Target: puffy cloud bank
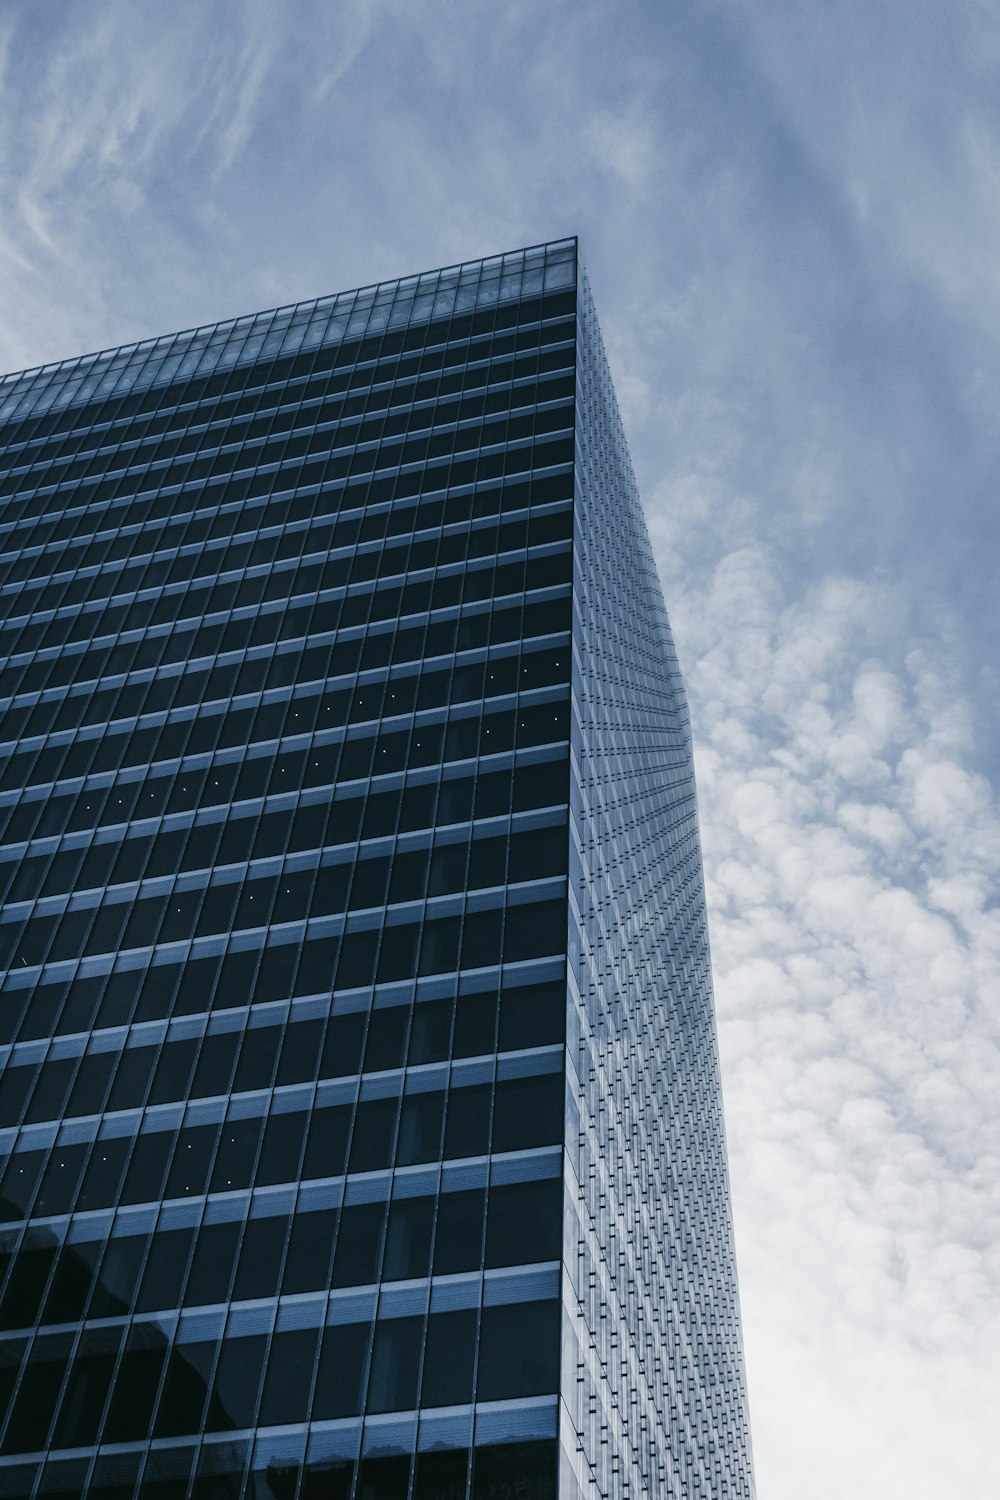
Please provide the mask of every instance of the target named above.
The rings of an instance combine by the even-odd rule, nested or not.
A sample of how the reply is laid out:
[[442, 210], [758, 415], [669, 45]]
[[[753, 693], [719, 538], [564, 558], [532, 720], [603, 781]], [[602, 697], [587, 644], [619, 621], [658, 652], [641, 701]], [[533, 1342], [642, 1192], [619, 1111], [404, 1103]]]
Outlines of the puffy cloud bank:
[[801, 590], [760, 543], [736, 545], [707, 573], [685, 569], [683, 512], [664, 485], [650, 516], [694, 710], [697, 764], [758, 1467], [769, 1500], [833, 1500], [853, 1472], [853, 1493], [922, 1496], [995, 1494], [1000, 1471], [983, 1472], [983, 1425], [1000, 1406], [996, 1336], [1000, 1320], [1000, 1148], [996, 1084], [1000, 1063], [1000, 917], [996, 904], [1000, 825], [988, 781], [969, 770], [970, 707], [951, 689], [945, 647], [917, 640], [891, 665], [876, 655], [896, 604], [892, 588], [830, 575]]

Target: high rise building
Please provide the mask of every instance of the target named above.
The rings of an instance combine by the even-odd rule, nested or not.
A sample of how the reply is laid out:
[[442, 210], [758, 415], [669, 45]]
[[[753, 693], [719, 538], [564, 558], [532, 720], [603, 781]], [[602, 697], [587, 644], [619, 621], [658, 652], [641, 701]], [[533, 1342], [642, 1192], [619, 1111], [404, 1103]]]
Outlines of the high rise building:
[[571, 239], [14, 375], [0, 384], [0, 894], [0, 1493], [8, 1500], [259, 1497], [281, 1500], [559, 1500], [752, 1497], [753, 1487], [688, 720], [670, 634], [592, 305]]

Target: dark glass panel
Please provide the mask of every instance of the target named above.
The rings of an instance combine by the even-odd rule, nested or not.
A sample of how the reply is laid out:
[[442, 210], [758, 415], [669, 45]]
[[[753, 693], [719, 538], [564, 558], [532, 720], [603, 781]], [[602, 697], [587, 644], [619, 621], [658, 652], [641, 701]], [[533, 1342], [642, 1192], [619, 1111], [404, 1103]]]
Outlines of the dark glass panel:
[[463, 926], [461, 964], [462, 969], [472, 969], [494, 966], [500, 962], [503, 913], [500, 909], [488, 911], [472, 912], [467, 915]]
[[118, 1372], [103, 1431], [103, 1441], [108, 1443], [137, 1441], [145, 1438], [149, 1432], [160, 1379], [166, 1354], [167, 1342], [161, 1331], [153, 1325], [136, 1324], [130, 1333]]
[[550, 901], [514, 908], [509, 917], [504, 937], [504, 962], [516, 962], [565, 951], [567, 936], [567, 909], [564, 901]]
[[371, 1284], [377, 1279], [386, 1211], [385, 1202], [348, 1205], [341, 1212], [332, 1283], [336, 1287]]
[[408, 1454], [381, 1457], [369, 1457], [362, 1460], [359, 1469], [356, 1492], [356, 1500], [400, 1500], [408, 1494], [411, 1460]]
[[198, 1432], [202, 1424], [217, 1346], [214, 1342], [189, 1342], [175, 1344], [171, 1351], [153, 1430], [153, 1437], [171, 1437]]
[[184, 1298], [186, 1305], [210, 1304], [223, 1301], [228, 1296], [242, 1227], [238, 1222], [203, 1225], [198, 1234], [189, 1279]]
[[447, 972], [456, 968], [461, 926], [457, 917], [427, 921], [424, 928], [419, 963], [420, 976]]
[[363, 859], [356, 864], [349, 903], [350, 909], [361, 909], [379, 906], [384, 904], [388, 887], [390, 864], [388, 856]]
[[339, 948], [339, 938], [313, 939], [303, 944], [295, 988], [298, 995], [328, 995]]
[[[191, 966], [184, 970], [174, 965], [158, 965], [151, 968], [142, 975], [142, 985], [135, 1008], [133, 1019], [139, 1022], [169, 1016], [174, 1006], [174, 993], [180, 976], [184, 975], [184, 993], [192, 1003], [182, 1003], [178, 996], [178, 1013], [185, 1014], [197, 1008], [194, 988], [189, 986], [188, 974]], [[103, 1007], [98, 1023], [105, 1026], [119, 1023], [105, 1018]], [[201, 1007], [205, 1002], [206, 992], [202, 983], [198, 988]]]
[[277, 1294], [288, 1226], [287, 1217], [250, 1218], [245, 1229], [238, 1268], [232, 1295], [235, 1300], [273, 1296]]
[[436, 1092], [413, 1094], [404, 1097], [400, 1114], [400, 1122], [396, 1148], [396, 1165], [407, 1165], [433, 1160], [439, 1156], [441, 1148], [441, 1128], [444, 1103], [444, 1094]]
[[[297, 1177], [305, 1132], [309, 1122], [309, 1115], [305, 1113], [272, 1114], [266, 1121], [263, 1143], [256, 1171], [255, 1182], [260, 1185], [293, 1181]], [[345, 1122], [344, 1128], [345, 1140], [347, 1127]]]
[[453, 1044], [453, 1055], [457, 1057], [473, 1056], [492, 1052], [495, 1046], [498, 997], [494, 992], [484, 994], [460, 996], [456, 1004]]
[[353, 1173], [375, 1170], [387, 1167], [391, 1163], [394, 1129], [400, 1102], [397, 1097], [363, 1100], [358, 1105], [352, 1138], [349, 1171]]
[[212, 1397], [206, 1421], [206, 1431], [219, 1431], [252, 1426], [255, 1419], [268, 1339], [261, 1334], [248, 1337], [223, 1340], [212, 1386]]
[[197, 1195], [206, 1190], [213, 1156], [220, 1133], [220, 1126], [216, 1124], [184, 1126], [178, 1134], [176, 1147], [168, 1176], [164, 1195], [168, 1198]]
[[191, 1038], [170, 1043], [162, 1049], [148, 1097], [148, 1103], [153, 1105], [185, 1097], [197, 1055], [198, 1039]]
[[[212, 1009], [229, 1009], [245, 1005], [250, 998], [255, 973], [260, 955], [255, 949], [228, 953], [222, 964], [217, 987], [211, 998]], [[206, 1008], [210, 992], [203, 991], [203, 1003], [202, 1008]]]
[[158, 1048], [152, 1045], [128, 1047], [122, 1052], [107, 1105], [108, 1111], [135, 1108], [143, 1103], [158, 1056]]
[[132, 1304], [142, 1269], [142, 1263], [146, 1247], [146, 1235], [112, 1237], [108, 1242], [100, 1264], [98, 1280], [94, 1287], [88, 1312], [91, 1317], [113, 1316], [128, 1311]]
[[281, 1028], [277, 1026], [256, 1027], [245, 1032], [242, 1039], [233, 1087], [235, 1092], [254, 1091], [269, 1087], [273, 1079], [281, 1037]]
[[241, 1033], [235, 1031], [207, 1035], [203, 1042], [190, 1092], [193, 1098], [206, 1097], [227, 1092], [231, 1084]]
[[562, 1183], [557, 1179], [495, 1186], [490, 1189], [488, 1209], [485, 1265], [493, 1267], [559, 1259], [561, 1252], [562, 1220]]
[[322, 1347], [313, 1400], [312, 1420], [323, 1420], [357, 1414], [360, 1410], [361, 1394], [371, 1339], [371, 1325], [367, 1323], [328, 1326], [323, 1332]]
[[[366, 1073], [398, 1068], [405, 1061], [406, 1043], [410, 1012], [410, 1006], [395, 1006], [391, 1008], [377, 1008], [372, 1011], [369, 1020], [365, 1049], [363, 1069]], [[395, 947], [400, 929], [389, 929], [384, 947]]]
[[3, 1453], [30, 1452], [44, 1448], [56, 1409], [67, 1366], [72, 1339], [69, 1334], [40, 1335], [33, 1345], [30, 1358], [23, 1372], [15, 1401], [10, 1411], [2, 1449]]
[[475, 1309], [463, 1309], [456, 1311], [432, 1314], [428, 1319], [426, 1348], [420, 1398], [422, 1407], [464, 1404], [472, 1400], [476, 1343], [477, 1313]]
[[266, 1376], [258, 1420], [262, 1426], [306, 1421], [309, 1413], [310, 1399], [319, 1335], [318, 1328], [275, 1333], [268, 1352]]
[[351, 1500], [355, 1464], [342, 1461], [309, 1463], [303, 1470], [298, 1500]]
[[[293, 992], [293, 980], [298, 954], [297, 946], [288, 944], [265, 948], [263, 953], [253, 992], [254, 1003], [261, 1004], [290, 997]], [[267, 916], [261, 915], [258, 920], [265, 920]]]
[[447, 1058], [451, 1031], [453, 1002], [448, 999], [443, 999], [414, 1005], [411, 1024], [409, 1050], [409, 1061], [412, 1066]]
[[43, 1311], [42, 1322], [59, 1323], [73, 1321], [83, 1316], [103, 1246], [99, 1241], [64, 1245], [59, 1254]]
[[341, 945], [336, 981], [338, 989], [348, 989], [367, 986], [373, 983], [378, 934], [376, 929], [346, 934]]
[[437, 788], [433, 783], [409, 786], [404, 791], [400, 807], [399, 833], [405, 832], [430, 826], [433, 820]]
[[558, 982], [505, 990], [501, 997], [498, 1046], [501, 1051], [533, 1047], [562, 1042], [565, 1036], [567, 998], [565, 984]]
[[86, 1055], [81, 1060], [67, 1108], [67, 1116], [83, 1116], [101, 1111], [107, 1094], [108, 1087], [118, 1055], [111, 1051]]
[[485, 1192], [481, 1189], [442, 1193], [439, 1201], [437, 1226], [434, 1247], [433, 1271], [436, 1276], [478, 1269], [481, 1263], [485, 1205]]
[[33, 1211], [37, 1215], [54, 1215], [68, 1212], [72, 1206], [90, 1149], [90, 1142], [54, 1146], [40, 1184]]
[[470, 1087], [450, 1090], [448, 1097], [444, 1146], [445, 1159], [479, 1155], [488, 1151], [493, 1088], [488, 1083]]
[[531, 807], [553, 807], [566, 801], [570, 787], [570, 763], [567, 756], [556, 760], [545, 760], [540, 764], [520, 766], [514, 772], [513, 807], [517, 814]]
[[93, 1329], [84, 1333], [70, 1370], [54, 1433], [55, 1444], [59, 1447], [74, 1447], [90, 1445], [97, 1440], [101, 1419], [111, 1386], [116, 1357], [123, 1329]]
[[399, 981], [412, 978], [417, 973], [417, 958], [422, 928], [416, 922], [387, 928], [379, 955], [376, 980], [379, 984]]
[[224, 1192], [249, 1186], [254, 1178], [254, 1166], [261, 1134], [265, 1121], [261, 1118], [228, 1120], [222, 1131], [211, 1177], [210, 1190], [214, 1192]]
[[392, 867], [388, 898], [391, 903], [402, 903], [422, 899], [425, 891], [429, 852], [426, 848], [399, 852], [394, 857]]
[[[469, 850], [465, 843], [440, 845], [434, 849], [431, 858], [428, 880], [428, 895], [432, 896], [461, 891], [466, 883], [466, 873]], [[488, 881], [483, 883], [491, 884], [495, 882]]]
[[[59, 1460], [51, 1456], [45, 1466], [37, 1493], [46, 1500], [78, 1500], [83, 1493], [90, 1495], [93, 1491], [85, 1488], [91, 1464], [89, 1456]], [[31, 1485], [23, 1488], [15, 1482], [16, 1469], [7, 1468], [4, 1473], [5, 1499], [9, 1494], [10, 1500], [29, 1500]]]
[[58, 1249], [57, 1242], [39, 1243], [32, 1237], [38, 1231], [30, 1232], [16, 1257], [0, 1303], [0, 1327], [4, 1330], [29, 1327], [34, 1323], [45, 1292]]
[[147, 1459], [140, 1493], [143, 1500], [186, 1500], [195, 1451], [191, 1446], [185, 1446], [150, 1451]]
[[[325, 865], [318, 871], [312, 897], [311, 914], [314, 917], [338, 914], [345, 911], [352, 867], [347, 861], [331, 865]], [[329, 984], [332, 971], [332, 963], [320, 982], [310, 987], [310, 992], [325, 990]]]
[[[20, 1040], [35, 1039], [52, 1035], [55, 1030], [63, 1031], [60, 1014], [68, 995], [72, 993], [72, 987], [64, 983], [40, 983], [31, 995], [17, 1033]], [[13, 993], [4, 996], [5, 1006], [17, 1002]], [[83, 1022], [83, 1026], [90, 1024], [88, 1020]], [[78, 1025], [73, 1028], [78, 1030], [83, 1028]], [[89, 992], [93, 995], [93, 986]]]
[[3, 1091], [0, 1095], [0, 1128], [18, 1124], [24, 1104], [37, 1070], [37, 1064], [29, 1062], [22, 1067], [7, 1067], [0, 1079], [3, 1084]]
[[306, 1178], [317, 1178], [340, 1175], [344, 1169], [348, 1136], [352, 1111], [350, 1105], [337, 1105], [317, 1108], [312, 1112], [302, 1176]]
[[526, 1443], [479, 1447], [474, 1450], [472, 1500], [493, 1500], [500, 1495], [518, 1496], [518, 1500], [557, 1500], [558, 1448], [555, 1440]]
[[558, 827], [526, 831], [517, 834], [512, 838], [508, 876], [510, 882], [526, 881], [566, 873], [568, 853], [568, 832], [565, 824]]
[[31, 992], [27, 990], [13, 990], [7, 987], [0, 997], [0, 1045], [6, 1045], [16, 1037], [23, 1017], [31, 999]]
[[[79, 1059], [74, 1056], [47, 1061], [40, 1070], [25, 1115], [25, 1122], [29, 1123], [60, 1118], [73, 1081]], [[3, 1080], [3, 1092], [7, 1091], [9, 1075], [5, 1074]]]
[[7, 1414], [11, 1409], [11, 1400], [23, 1358], [28, 1342], [27, 1338], [0, 1340], [0, 1410]]
[[559, 1304], [554, 1301], [484, 1307], [482, 1311], [479, 1362], [477, 1377], [477, 1400], [484, 1401], [546, 1394], [557, 1392], [559, 1373]]
[[158, 1231], [152, 1238], [137, 1302], [137, 1311], [168, 1310], [179, 1305], [195, 1231], [193, 1227]]
[[412, 1409], [416, 1404], [417, 1388], [423, 1326], [423, 1317], [405, 1317], [378, 1322], [376, 1329], [367, 1397], [367, 1411], [380, 1412]]
[[281, 1291], [286, 1294], [328, 1288], [338, 1216], [337, 1209], [299, 1214], [293, 1220], [292, 1236], [283, 1272]]
[[429, 1269], [434, 1216], [434, 1200], [429, 1197], [415, 1198], [397, 1198], [390, 1205], [384, 1258], [381, 1275], [384, 1281], [403, 1280], [427, 1276]]
[[[172, 1135], [168, 1132], [158, 1136], [140, 1136], [136, 1142], [126, 1137], [100, 1138], [95, 1142], [76, 1205], [78, 1211], [114, 1204], [133, 1146], [138, 1164], [134, 1178], [130, 1170], [129, 1179], [140, 1196], [133, 1201], [140, 1201], [153, 1182], [152, 1195], [157, 1196], [165, 1167]], [[143, 1176], [143, 1162], [158, 1169], [156, 1176]]]
[[310, 1081], [315, 1077], [323, 1035], [323, 1020], [316, 1019], [289, 1025], [286, 1029], [275, 1081], [277, 1086], [301, 1082]]
[[495, 1152], [515, 1151], [530, 1147], [560, 1143], [563, 1135], [565, 1082], [562, 1073], [542, 1076], [505, 1080], [497, 1083], [492, 1146]]
[[417, 1457], [412, 1500], [465, 1500], [469, 1457], [468, 1451], [463, 1449], [419, 1453]]

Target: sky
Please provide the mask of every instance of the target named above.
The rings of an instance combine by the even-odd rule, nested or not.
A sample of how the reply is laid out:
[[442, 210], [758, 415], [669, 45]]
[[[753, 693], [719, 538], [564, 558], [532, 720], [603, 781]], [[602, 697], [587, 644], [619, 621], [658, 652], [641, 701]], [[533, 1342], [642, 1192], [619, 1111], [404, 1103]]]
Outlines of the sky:
[[758, 1490], [761, 1500], [993, 1500], [1000, 1491], [1000, 1129], [1000, 978], [996, 492], [1000, 405], [1000, 2], [991, 0], [295, 0], [214, 0], [198, 5], [10, 0], [0, 9], [0, 369], [8, 370], [578, 232], [602, 323], [692, 707]]

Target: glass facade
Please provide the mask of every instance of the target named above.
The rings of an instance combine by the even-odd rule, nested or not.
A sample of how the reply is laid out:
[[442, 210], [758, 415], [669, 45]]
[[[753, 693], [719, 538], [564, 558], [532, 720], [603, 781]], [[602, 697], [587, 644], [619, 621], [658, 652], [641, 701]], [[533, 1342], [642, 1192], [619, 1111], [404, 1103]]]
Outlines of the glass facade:
[[589, 296], [571, 239], [48, 367], [0, 380], [0, 1495], [9, 1496], [431, 1500], [669, 1495], [751, 1496], [752, 1485], [689, 735], [676, 663]]

